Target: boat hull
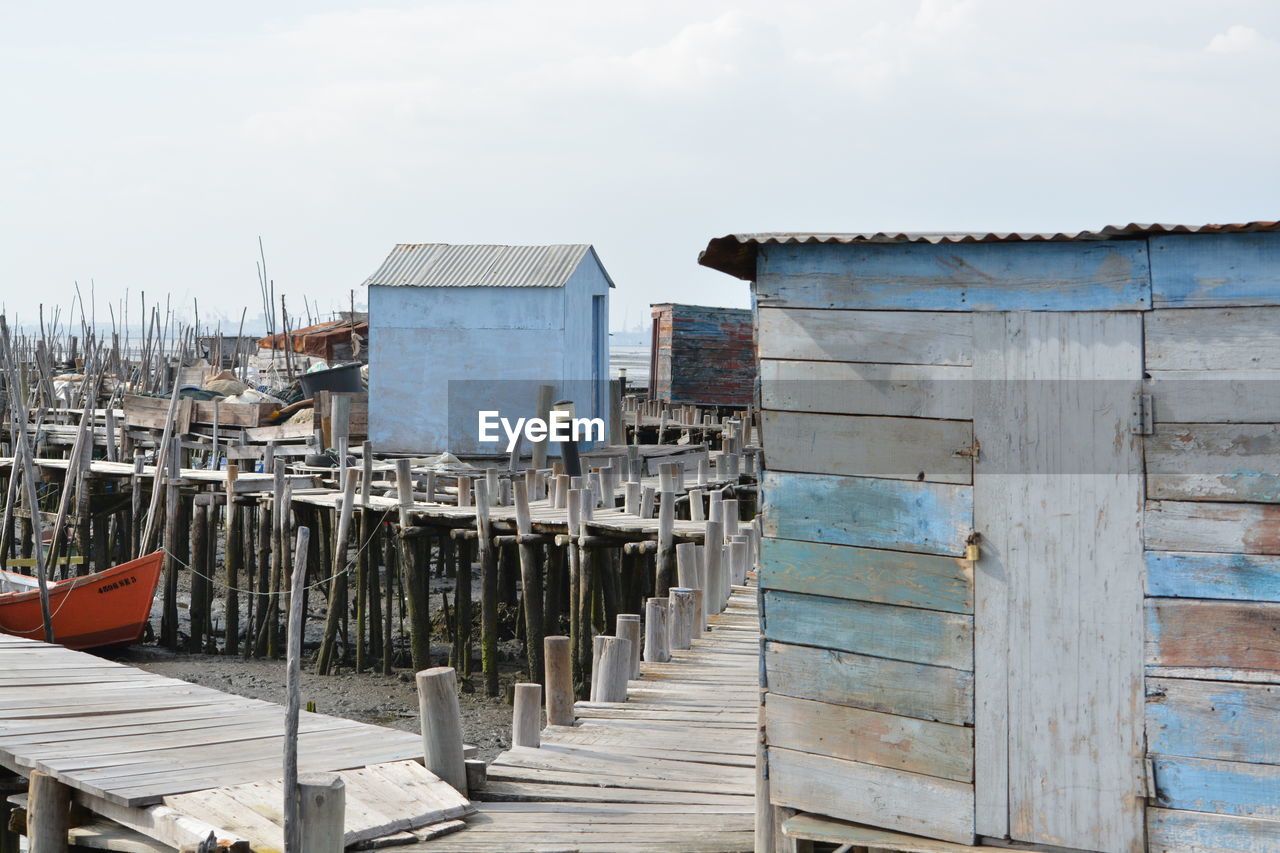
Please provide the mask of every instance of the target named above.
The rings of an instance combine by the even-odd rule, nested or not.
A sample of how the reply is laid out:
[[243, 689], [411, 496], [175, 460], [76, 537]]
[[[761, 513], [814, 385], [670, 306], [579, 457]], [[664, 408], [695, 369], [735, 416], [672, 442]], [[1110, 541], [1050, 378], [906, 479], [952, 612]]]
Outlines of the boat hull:
[[[163, 552], [156, 552], [98, 573], [48, 584], [50, 609], [53, 624], [54, 642], [72, 649], [85, 649], [134, 643], [141, 639], [146, 627], [163, 563]], [[40, 640], [44, 639], [39, 593], [38, 588], [25, 591], [0, 593], [0, 632]]]

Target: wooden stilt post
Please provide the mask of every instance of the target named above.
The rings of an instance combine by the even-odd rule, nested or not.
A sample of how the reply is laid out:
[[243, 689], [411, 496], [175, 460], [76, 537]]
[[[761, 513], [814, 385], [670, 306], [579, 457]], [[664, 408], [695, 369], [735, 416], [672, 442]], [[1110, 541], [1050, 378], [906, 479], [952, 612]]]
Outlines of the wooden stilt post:
[[514, 701], [512, 735], [512, 747], [540, 748], [541, 717], [541, 703], [542, 685], [537, 683], [516, 683], [514, 687]]
[[490, 496], [488, 492], [488, 482], [478, 478], [474, 484], [478, 554], [481, 570], [481, 653], [486, 695], [497, 696], [499, 688], [497, 666], [497, 617], [498, 575], [497, 556], [490, 527]]
[[235, 502], [235, 485], [239, 470], [235, 463], [228, 462], [226, 473], [226, 499], [224, 560], [226, 584], [225, 603], [225, 627], [224, 650], [227, 655], [236, 655], [239, 650], [239, 590], [242, 552], [241, 511]]
[[616, 618], [616, 636], [628, 639], [631, 643], [631, 665], [629, 678], [636, 679], [640, 677], [641, 641], [642, 623], [640, 614], [627, 614], [619, 613]]
[[33, 770], [29, 777], [28, 792], [27, 831], [29, 853], [65, 853], [68, 849], [68, 839], [70, 796], [70, 788], [53, 777], [41, 771]]
[[690, 648], [695, 629], [694, 614], [694, 597], [692, 588], [672, 587], [669, 592], [669, 612], [668, 616], [669, 648], [676, 650], [685, 650]]
[[426, 611], [428, 604], [422, 597], [416, 575], [421, 569], [416, 558], [417, 551], [407, 534], [411, 521], [410, 513], [413, 505], [411, 473], [411, 459], [396, 459], [396, 478], [398, 495], [400, 532], [399, 545], [400, 574], [409, 623], [410, 645], [412, 664], [415, 670], [424, 670], [430, 666], [429, 621]]
[[329, 599], [325, 625], [316, 665], [318, 674], [327, 675], [332, 673], [340, 615], [345, 612], [348, 587], [347, 578], [347, 562], [349, 529], [354, 510], [356, 472], [355, 468], [345, 468], [338, 522], [333, 550], [332, 575], [330, 582]]
[[598, 671], [592, 675], [598, 683], [596, 690], [596, 702], [625, 702], [627, 698], [627, 683], [630, 677], [632, 653], [630, 639], [605, 636], [600, 638], [603, 642]]
[[448, 667], [437, 667], [416, 673], [416, 680], [419, 697], [425, 767], [465, 796], [467, 792], [460, 713], [457, 695], [455, 670]]
[[652, 663], [666, 662], [670, 660], [668, 640], [669, 635], [668, 622], [668, 599], [664, 597], [652, 597], [647, 600], [645, 617], [645, 647], [643, 651], [644, 661]]
[[538, 559], [538, 549], [527, 539], [533, 535], [526, 481], [518, 479], [514, 484], [514, 492], [522, 589], [522, 603], [525, 616], [528, 669], [531, 681], [541, 684], [544, 677], [542, 656], [544, 631], [543, 594], [543, 578]]
[[180, 550], [178, 544], [180, 529], [179, 505], [180, 497], [178, 481], [181, 474], [180, 463], [180, 437], [173, 436], [168, 456], [169, 475], [163, 480], [165, 492], [164, 559], [162, 613], [160, 637], [160, 644], [166, 648], [176, 651], [178, 639], [178, 574], [177, 555]]
[[574, 722], [574, 706], [572, 668], [570, 642], [569, 636], [547, 636], [544, 641], [545, 655], [546, 709], [548, 725], [572, 726]]
[[346, 847], [344, 838], [345, 796], [345, 784], [340, 776], [328, 774], [303, 776], [297, 783], [297, 792], [301, 828], [298, 848], [286, 848], [287, 853], [341, 853]]
[[721, 564], [723, 525], [718, 519], [706, 522], [705, 533], [703, 581], [705, 611], [708, 616], [717, 615], [722, 609], [722, 601], [725, 594], [724, 575]]
[[673, 542], [674, 528], [674, 506], [675, 496], [673, 491], [662, 491], [660, 501], [658, 543], [656, 555], [656, 574], [655, 591], [660, 596], [666, 595], [676, 578], [675, 554]]
[[189, 648], [198, 652], [203, 650], [205, 634], [210, 632], [211, 626], [206, 624], [205, 618], [208, 613], [208, 596], [213, 590], [207, 579], [210, 575], [208, 556], [209, 510], [214, 496], [210, 494], [198, 494], [194, 501], [190, 543], [191, 593], [189, 617], [190, 625]]
[[[581, 590], [582, 568], [582, 550], [577, 543], [580, 532], [581, 508], [581, 493], [577, 490], [565, 489], [567, 505], [567, 520], [569, 544], [567, 545], [570, 579], [570, 630], [572, 666], [572, 677], [575, 687], [575, 695], [583, 696], [581, 686], [585, 683], [587, 675], [584, 671], [584, 618], [582, 613]], [[585, 632], [589, 637], [589, 629]]]
[[309, 527], [300, 526], [297, 531], [294, 566], [287, 627], [286, 672], [286, 705], [283, 784], [284, 796], [284, 828], [286, 853], [310, 853], [312, 848], [301, 844], [304, 830], [298, 774], [298, 733], [301, 708], [301, 661], [304, 623], [303, 600], [310, 533]]

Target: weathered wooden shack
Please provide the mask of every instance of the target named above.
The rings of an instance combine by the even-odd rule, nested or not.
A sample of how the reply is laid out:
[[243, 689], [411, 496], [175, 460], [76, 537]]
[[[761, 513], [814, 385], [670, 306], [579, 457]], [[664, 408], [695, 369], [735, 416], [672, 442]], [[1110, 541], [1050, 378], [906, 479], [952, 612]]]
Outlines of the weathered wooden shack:
[[577, 417], [608, 417], [608, 295], [613, 283], [590, 245], [504, 246], [506, 245], [398, 244], [367, 280], [371, 333], [369, 431], [374, 446], [384, 452], [433, 452], [446, 450], [459, 454], [492, 454], [505, 450], [505, 439], [497, 445], [477, 441], [477, 411], [495, 410], [512, 419], [535, 415], [539, 385], [554, 385], [557, 399], [572, 399]]
[[778, 819], [791, 837], [837, 839], [878, 849], [948, 851], [989, 844], [1051, 851], [1280, 851], [1280, 318], [1280, 222], [1198, 227], [1133, 225], [1071, 234], [745, 234], [712, 240], [700, 262], [752, 282], [758, 319], [765, 472], [761, 565], [766, 786]]
[[752, 404], [756, 374], [753, 318], [751, 310], [720, 307], [666, 303], [651, 305], [653, 322], [650, 369], [651, 398], [678, 405], [714, 405], [746, 407]]

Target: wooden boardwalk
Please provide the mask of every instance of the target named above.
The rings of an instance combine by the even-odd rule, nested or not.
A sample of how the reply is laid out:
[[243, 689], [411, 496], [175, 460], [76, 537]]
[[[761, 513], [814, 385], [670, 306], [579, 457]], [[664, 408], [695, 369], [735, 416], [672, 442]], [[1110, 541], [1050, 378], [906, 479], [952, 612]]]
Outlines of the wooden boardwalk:
[[624, 851], [628, 853], [730, 853], [753, 850], [755, 763], [758, 703], [759, 630], [755, 588], [735, 587], [726, 611], [711, 620], [712, 629], [685, 651], [673, 651], [670, 663], [641, 665], [642, 678], [630, 682], [627, 703], [576, 703], [577, 726], [545, 728], [539, 749], [517, 748], [503, 753], [490, 765], [487, 788], [474, 794], [478, 813], [468, 818], [466, 830], [434, 840], [392, 849], [425, 853], [500, 851], [528, 853]]
[[[70, 787], [80, 805], [156, 838], [157, 827], [173, 847], [198, 841], [211, 830], [270, 846], [279, 835], [285, 710], [281, 706], [217, 691], [45, 643], [0, 634], [0, 765], [23, 775], [39, 769]], [[318, 714], [302, 713], [299, 737], [299, 769], [301, 773], [341, 772], [347, 782], [347, 829], [349, 842], [460, 818], [472, 810], [467, 801], [421, 766], [422, 740], [415, 734]], [[398, 791], [399, 800], [388, 799], [388, 790]]]

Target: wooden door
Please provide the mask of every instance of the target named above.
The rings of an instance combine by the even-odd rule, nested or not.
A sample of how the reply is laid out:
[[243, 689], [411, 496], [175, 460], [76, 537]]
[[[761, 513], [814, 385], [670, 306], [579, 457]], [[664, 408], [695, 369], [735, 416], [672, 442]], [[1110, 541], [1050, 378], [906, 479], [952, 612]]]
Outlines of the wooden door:
[[981, 537], [981, 555], [975, 575], [975, 726], [976, 828], [979, 835], [1106, 853], [1139, 853], [1143, 847], [1142, 645], [1141, 440], [1133, 428], [1134, 405], [1142, 377], [1141, 314], [1130, 312], [1001, 312], [974, 315], [974, 434], [981, 447], [974, 475], [975, 528]]

